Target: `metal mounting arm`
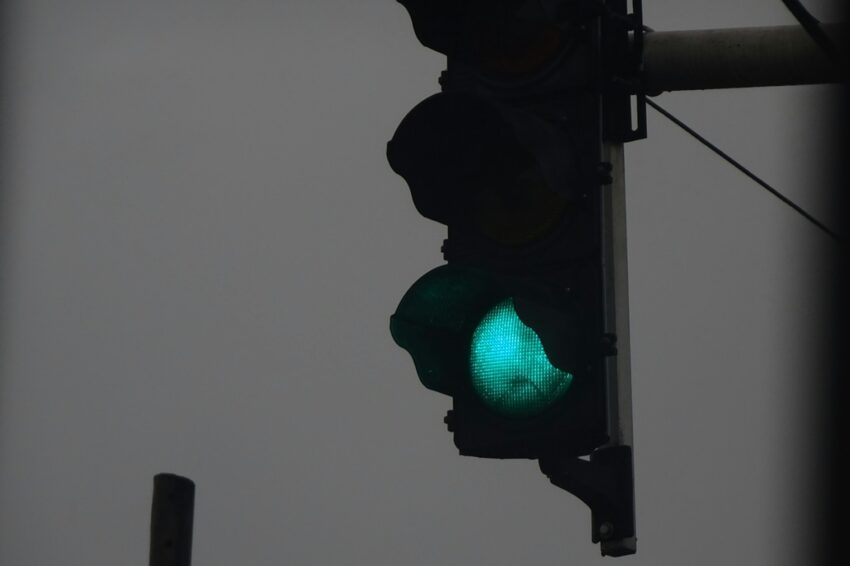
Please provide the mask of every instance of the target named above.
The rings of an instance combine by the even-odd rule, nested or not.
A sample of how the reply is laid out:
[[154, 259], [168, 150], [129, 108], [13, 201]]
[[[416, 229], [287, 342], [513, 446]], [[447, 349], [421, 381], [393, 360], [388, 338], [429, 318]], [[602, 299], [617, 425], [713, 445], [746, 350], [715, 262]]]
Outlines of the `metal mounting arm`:
[[[668, 91], [832, 83], [847, 80], [847, 70], [835, 65], [800, 25], [684, 31], [647, 32], [643, 40], [643, 91], [652, 96]], [[847, 27], [833, 24], [823, 26], [828, 35], [840, 40]], [[835, 44], [841, 46], [841, 40]]]
[[582, 500], [592, 510], [592, 541], [601, 543], [602, 555], [621, 556], [636, 553], [632, 450], [630, 446], [612, 446], [599, 449], [592, 453], [589, 460], [577, 458], [541, 458], [539, 464], [542, 471], [552, 483]]

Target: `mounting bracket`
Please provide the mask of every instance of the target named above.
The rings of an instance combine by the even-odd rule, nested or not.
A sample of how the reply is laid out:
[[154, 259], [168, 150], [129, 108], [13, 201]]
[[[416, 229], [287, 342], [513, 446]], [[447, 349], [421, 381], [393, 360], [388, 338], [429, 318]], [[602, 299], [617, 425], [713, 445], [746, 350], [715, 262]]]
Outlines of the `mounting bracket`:
[[601, 543], [602, 556], [621, 556], [635, 553], [635, 521], [632, 447], [624, 445], [603, 447], [591, 453], [589, 460], [578, 458], [541, 458], [539, 462], [540, 468], [553, 484], [577, 497], [590, 507], [592, 514], [592, 539], [594, 543]]
[[605, 0], [605, 10], [602, 17], [601, 35], [602, 57], [603, 127], [603, 135], [606, 142], [621, 143], [647, 138], [646, 113], [646, 96], [643, 91], [642, 84], [644, 33], [642, 14], [642, 0], [632, 0], [632, 13], [628, 12], [628, 0]]

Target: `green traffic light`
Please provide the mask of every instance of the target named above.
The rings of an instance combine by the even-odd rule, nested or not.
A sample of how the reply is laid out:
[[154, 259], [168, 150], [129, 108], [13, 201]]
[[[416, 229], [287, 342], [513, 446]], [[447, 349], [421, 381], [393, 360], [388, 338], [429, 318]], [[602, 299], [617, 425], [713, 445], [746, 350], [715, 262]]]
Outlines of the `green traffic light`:
[[484, 316], [472, 336], [469, 364], [472, 384], [475, 391], [486, 405], [498, 413], [508, 417], [529, 417], [539, 414], [563, 397], [573, 380], [573, 375], [552, 365], [537, 334], [520, 320], [514, 308], [512, 298], [499, 303]]

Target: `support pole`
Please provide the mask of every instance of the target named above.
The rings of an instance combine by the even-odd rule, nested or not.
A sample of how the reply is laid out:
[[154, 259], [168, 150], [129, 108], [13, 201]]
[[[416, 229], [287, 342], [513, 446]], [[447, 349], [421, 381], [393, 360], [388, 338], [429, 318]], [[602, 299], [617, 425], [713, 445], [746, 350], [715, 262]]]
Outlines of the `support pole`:
[[172, 474], [157, 474], [154, 478], [154, 488], [151, 515], [151, 524], [149, 566], [191, 566], [191, 558], [195, 485], [190, 479]]
[[611, 438], [609, 444], [591, 455], [591, 463], [604, 468], [606, 464], [618, 472], [614, 480], [615, 490], [619, 506], [619, 513], [628, 515], [621, 518], [622, 523], [630, 525], [632, 531], [627, 537], [615, 532], [613, 536], [607, 536], [606, 529], [611, 527], [594, 515], [595, 538], [599, 538], [602, 554], [606, 556], [622, 556], [636, 553], [634, 487], [632, 453], [633, 444], [630, 339], [627, 250], [625, 171], [624, 144], [607, 142], [603, 147], [603, 159], [611, 165], [612, 182], [605, 190], [604, 203], [607, 229], [604, 239], [607, 250], [608, 277], [606, 295], [612, 299], [607, 308], [608, 323], [616, 336], [616, 355], [608, 359], [608, 373], [610, 381], [608, 387]]
[[614, 421], [611, 426], [612, 437], [611, 444], [617, 446], [633, 446], [630, 350], [630, 338], [627, 247], [624, 143], [606, 143], [604, 147], [604, 158], [612, 167], [611, 172], [612, 182], [608, 188], [607, 201], [610, 231], [607, 235], [610, 256], [611, 281], [606, 283], [612, 286], [610, 293], [613, 297], [613, 331], [617, 337], [616, 346], [617, 354], [611, 361], [613, 367], [611, 373], [617, 377], [611, 385], [613, 397], [611, 411]]
[[[847, 80], [840, 67], [832, 63], [828, 57], [800, 26], [763, 27], [663, 32], [649, 32], [644, 35], [644, 91], [651, 96], [670, 91], [832, 83]], [[839, 25], [824, 25], [824, 29], [842, 53], [841, 34], [847, 28]]]

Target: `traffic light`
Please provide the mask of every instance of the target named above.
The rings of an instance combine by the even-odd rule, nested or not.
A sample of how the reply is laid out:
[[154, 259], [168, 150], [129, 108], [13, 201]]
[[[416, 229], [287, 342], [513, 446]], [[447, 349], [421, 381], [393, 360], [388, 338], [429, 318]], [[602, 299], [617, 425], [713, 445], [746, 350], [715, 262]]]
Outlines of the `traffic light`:
[[461, 455], [494, 458], [535, 458], [552, 482], [582, 499], [592, 508], [593, 542], [602, 542], [603, 554], [618, 555], [634, 553], [634, 515], [631, 447], [617, 439], [616, 357], [611, 204], [611, 165], [604, 160], [604, 144], [640, 138], [642, 123], [632, 129], [628, 91], [611, 87], [633, 59], [640, 23], [640, 2], [627, 14], [626, 0], [398, 0], [407, 8], [419, 41], [447, 56], [447, 68], [440, 77], [441, 90], [409, 111], [386, 146], [389, 164], [407, 183], [416, 209], [425, 217], [448, 226], [442, 250], [446, 263], [425, 274], [407, 291], [389, 322], [395, 342], [410, 353], [423, 386], [452, 397], [452, 408], [444, 419]]

